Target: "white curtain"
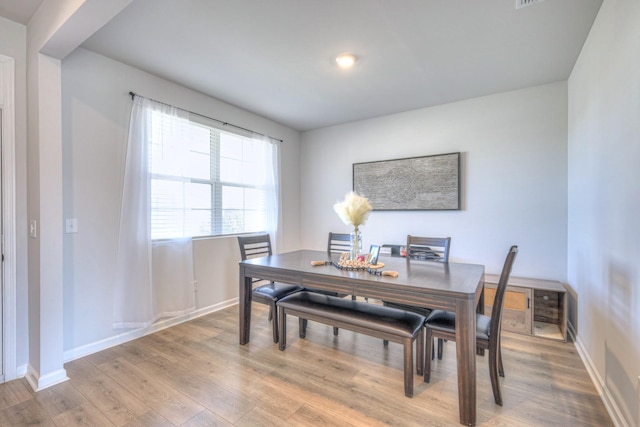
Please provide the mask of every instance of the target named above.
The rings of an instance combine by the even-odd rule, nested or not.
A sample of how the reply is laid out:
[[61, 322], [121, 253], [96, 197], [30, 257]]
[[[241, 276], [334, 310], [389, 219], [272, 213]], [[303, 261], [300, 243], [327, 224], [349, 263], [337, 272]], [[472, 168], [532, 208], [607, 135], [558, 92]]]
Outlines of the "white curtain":
[[192, 239], [188, 238], [171, 240], [154, 241], [152, 245], [152, 276], [153, 280], [155, 316], [156, 318], [177, 316], [194, 310], [195, 304]]
[[264, 135], [257, 134], [253, 134], [252, 139], [262, 144], [260, 144], [264, 149], [261, 157], [265, 162], [264, 168], [265, 174], [264, 181], [264, 186], [266, 195], [265, 206], [266, 215], [265, 224], [265, 231], [271, 235], [272, 250], [275, 254], [280, 237], [279, 233], [281, 229], [279, 225], [280, 200], [279, 193], [280, 184], [279, 179], [280, 160], [279, 157], [279, 141], [275, 140]]
[[120, 222], [114, 305], [114, 328], [134, 328], [147, 327], [160, 317], [183, 313], [194, 309], [194, 287], [192, 245], [191, 238], [165, 242], [161, 245], [152, 245], [151, 232], [151, 188], [150, 141], [168, 136], [174, 140], [177, 133], [187, 128], [184, 124], [188, 117], [187, 113], [176, 108], [135, 95], [131, 114]]

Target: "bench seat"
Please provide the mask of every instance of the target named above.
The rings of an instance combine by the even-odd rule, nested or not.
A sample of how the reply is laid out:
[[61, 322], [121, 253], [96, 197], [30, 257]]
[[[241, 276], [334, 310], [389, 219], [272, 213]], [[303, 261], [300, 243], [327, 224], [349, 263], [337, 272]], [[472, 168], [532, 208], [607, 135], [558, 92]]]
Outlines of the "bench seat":
[[277, 302], [280, 334], [279, 349], [284, 351], [286, 347], [286, 315], [296, 315], [300, 320], [300, 337], [305, 338], [306, 319], [397, 343], [404, 344], [404, 380], [405, 396], [413, 397], [413, 342], [417, 340], [417, 360], [419, 374], [422, 370], [424, 361], [424, 340], [422, 330], [425, 320], [424, 316], [404, 310], [329, 296], [306, 291], [301, 291], [285, 297]]

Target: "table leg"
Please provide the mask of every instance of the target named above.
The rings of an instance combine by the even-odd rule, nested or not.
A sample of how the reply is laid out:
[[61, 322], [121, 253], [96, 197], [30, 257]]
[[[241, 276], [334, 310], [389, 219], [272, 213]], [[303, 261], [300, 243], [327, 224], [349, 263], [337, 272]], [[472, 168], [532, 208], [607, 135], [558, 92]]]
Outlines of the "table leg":
[[478, 299], [477, 308], [477, 313], [482, 314], [484, 314], [485, 308], [485, 293], [484, 291], [485, 289], [483, 285], [482, 288], [480, 295]]
[[[249, 342], [250, 338], [251, 308], [252, 285], [252, 281], [251, 277], [245, 277], [245, 268], [240, 264], [239, 275], [239, 343], [243, 345]], [[277, 319], [273, 319], [273, 321], [277, 321]]]
[[[482, 314], [484, 314], [484, 286], [483, 284], [482, 289], [477, 305], [477, 313]], [[476, 354], [480, 356], [484, 356], [485, 352], [486, 351], [482, 348], [477, 347], [479, 348], [476, 349]]]
[[474, 426], [476, 422], [476, 361], [475, 357], [476, 349], [476, 339], [475, 335], [476, 325], [476, 306], [474, 298], [469, 300], [458, 300], [456, 307], [456, 340], [459, 408], [460, 424]]

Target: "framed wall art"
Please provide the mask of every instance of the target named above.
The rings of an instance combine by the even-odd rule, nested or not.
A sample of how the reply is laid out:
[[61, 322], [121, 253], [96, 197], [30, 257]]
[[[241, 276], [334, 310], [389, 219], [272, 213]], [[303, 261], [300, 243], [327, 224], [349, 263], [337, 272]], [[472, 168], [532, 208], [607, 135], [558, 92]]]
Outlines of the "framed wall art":
[[374, 210], [460, 210], [460, 152], [446, 154], [353, 164], [353, 190], [359, 194], [368, 198]]

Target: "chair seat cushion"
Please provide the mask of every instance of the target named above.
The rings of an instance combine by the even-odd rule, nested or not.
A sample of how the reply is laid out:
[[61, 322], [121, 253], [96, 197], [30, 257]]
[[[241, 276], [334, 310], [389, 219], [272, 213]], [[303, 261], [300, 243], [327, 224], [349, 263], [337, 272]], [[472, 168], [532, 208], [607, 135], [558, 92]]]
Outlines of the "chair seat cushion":
[[[424, 325], [432, 329], [441, 331], [455, 333], [455, 313], [441, 310], [433, 310], [426, 320]], [[476, 314], [476, 339], [489, 341], [491, 321], [490, 317], [480, 314]]]
[[272, 301], [277, 301], [285, 296], [295, 292], [301, 291], [303, 288], [298, 285], [293, 285], [280, 283], [276, 282], [273, 282], [268, 284], [257, 287], [253, 290], [253, 294], [264, 298], [274, 300]]
[[284, 298], [278, 302], [278, 306], [287, 308], [296, 309], [327, 319], [331, 319], [356, 326], [375, 329], [384, 332], [403, 337], [414, 337], [422, 328], [425, 318], [415, 313], [383, 306], [334, 297], [310, 292], [304, 291], [295, 293]]

